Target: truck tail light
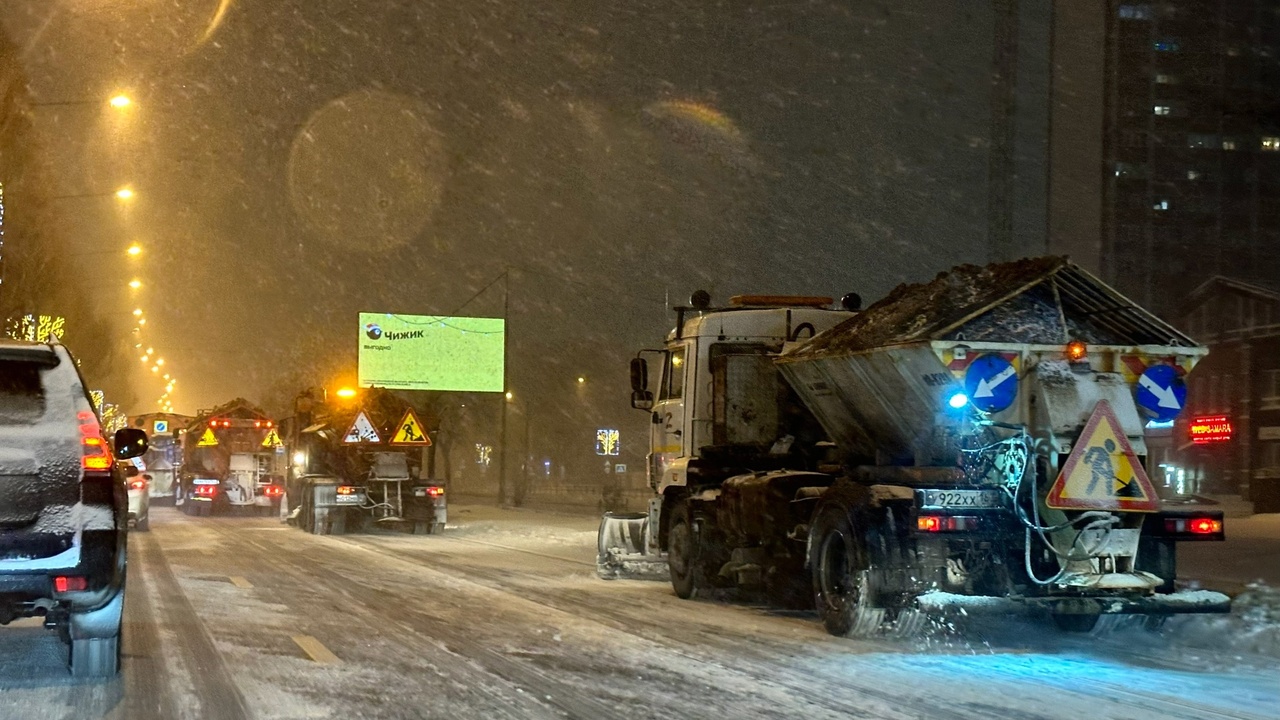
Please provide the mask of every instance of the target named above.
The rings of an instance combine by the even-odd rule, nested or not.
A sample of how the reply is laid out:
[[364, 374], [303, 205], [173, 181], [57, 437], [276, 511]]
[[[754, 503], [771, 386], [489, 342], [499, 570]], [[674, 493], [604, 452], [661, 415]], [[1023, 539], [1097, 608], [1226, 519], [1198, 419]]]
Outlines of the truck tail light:
[[267, 497], [278, 497], [283, 495], [283, 487], [276, 485], [268, 485], [263, 488], [263, 495]]
[[446, 494], [444, 488], [436, 486], [430, 486], [426, 488], [427, 494], [431, 497], [442, 497]]
[[78, 416], [82, 447], [82, 469], [89, 471], [107, 471], [111, 469], [113, 462], [113, 458], [106, 442], [102, 435], [100, 426], [92, 411], [79, 411]]
[[82, 591], [87, 590], [87, 578], [79, 576], [54, 576], [54, 587], [55, 591], [60, 593]]
[[354, 486], [345, 485], [341, 485], [336, 488], [337, 495], [352, 495], [356, 494], [357, 488]]
[[194, 494], [196, 497], [207, 498], [212, 498], [216, 496], [218, 488], [218, 485], [211, 485], [203, 484], [194, 486]]
[[1221, 519], [1213, 517], [1187, 517], [1185, 518], [1165, 518], [1164, 523], [1166, 533], [1177, 536], [1207, 536], [1222, 535], [1224, 530], [1224, 524]]
[[952, 532], [973, 531], [981, 528], [981, 519], [976, 516], [925, 515], [919, 515], [917, 519], [917, 531], [933, 533], [942, 532]]

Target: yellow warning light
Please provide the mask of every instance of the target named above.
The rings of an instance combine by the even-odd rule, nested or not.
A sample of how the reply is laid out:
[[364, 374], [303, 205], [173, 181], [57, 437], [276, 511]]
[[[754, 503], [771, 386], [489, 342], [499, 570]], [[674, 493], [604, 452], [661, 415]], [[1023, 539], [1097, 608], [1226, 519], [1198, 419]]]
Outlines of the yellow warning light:
[[1077, 339], [1068, 343], [1066, 350], [1067, 357], [1072, 362], [1079, 362], [1085, 359], [1087, 355], [1087, 346], [1085, 342]]
[[354, 389], [347, 387], [343, 387], [336, 391], [337, 397], [345, 399], [349, 399], [355, 397], [356, 393]]

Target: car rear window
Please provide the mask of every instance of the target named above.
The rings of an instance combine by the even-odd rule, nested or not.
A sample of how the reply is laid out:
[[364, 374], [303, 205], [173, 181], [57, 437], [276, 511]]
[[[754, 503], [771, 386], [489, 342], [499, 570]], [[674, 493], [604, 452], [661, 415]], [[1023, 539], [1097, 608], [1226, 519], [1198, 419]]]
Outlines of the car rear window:
[[21, 361], [0, 359], [0, 425], [18, 425], [35, 423], [42, 418], [45, 408], [45, 396], [40, 373], [46, 366], [37, 363]]

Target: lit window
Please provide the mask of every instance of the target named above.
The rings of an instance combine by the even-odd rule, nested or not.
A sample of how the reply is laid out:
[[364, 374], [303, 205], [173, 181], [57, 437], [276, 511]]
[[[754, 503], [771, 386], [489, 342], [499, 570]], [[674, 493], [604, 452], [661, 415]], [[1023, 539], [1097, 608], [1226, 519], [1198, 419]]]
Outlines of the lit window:
[[1169, 209], [1169, 202], [1166, 200], [1160, 200], [1153, 205], [1153, 209], [1159, 211], [1164, 211]]
[[1203, 174], [1201, 171], [1193, 170], [1187, 170], [1186, 174], [1187, 180], [1195, 181], [1203, 178]]
[[1168, 116], [1171, 112], [1171, 107], [1164, 105], [1156, 105], [1153, 109], [1154, 114], [1161, 116]]
[[1141, 20], [1148, 20], [1151, 16], [1151, 10], [1149, 5], [1141, 4], [1128, 4], [1126, 5], [1120, 5], [1118, 9], [1118, 17], [1122, 19]]
[[1261, 139], [1261, 149], [1265, 151], [1280, 151], [1280, 137], [1270, 136], [1266, 136]]
[[1223, 139], [1222, 144], [1222, 150], [1235, 150], [1237, 146], [1236, 141], [1232, 139]]
[[1158, 52], [1177, 52], [1180, 46], [1178, 42], [1167, 40], [1158, 40], [1153, 43], [1154, 49]]

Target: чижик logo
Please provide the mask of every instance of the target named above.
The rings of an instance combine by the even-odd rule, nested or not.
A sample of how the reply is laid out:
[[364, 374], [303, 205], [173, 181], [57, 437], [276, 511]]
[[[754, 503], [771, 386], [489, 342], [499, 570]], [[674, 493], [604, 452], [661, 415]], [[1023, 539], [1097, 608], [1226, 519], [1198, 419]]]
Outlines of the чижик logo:
[[382, 336], [382, 329], [377, 323], [368, 323], [365, 327], [365, 332], [368, 338], [372, 340], [379, 340]]

